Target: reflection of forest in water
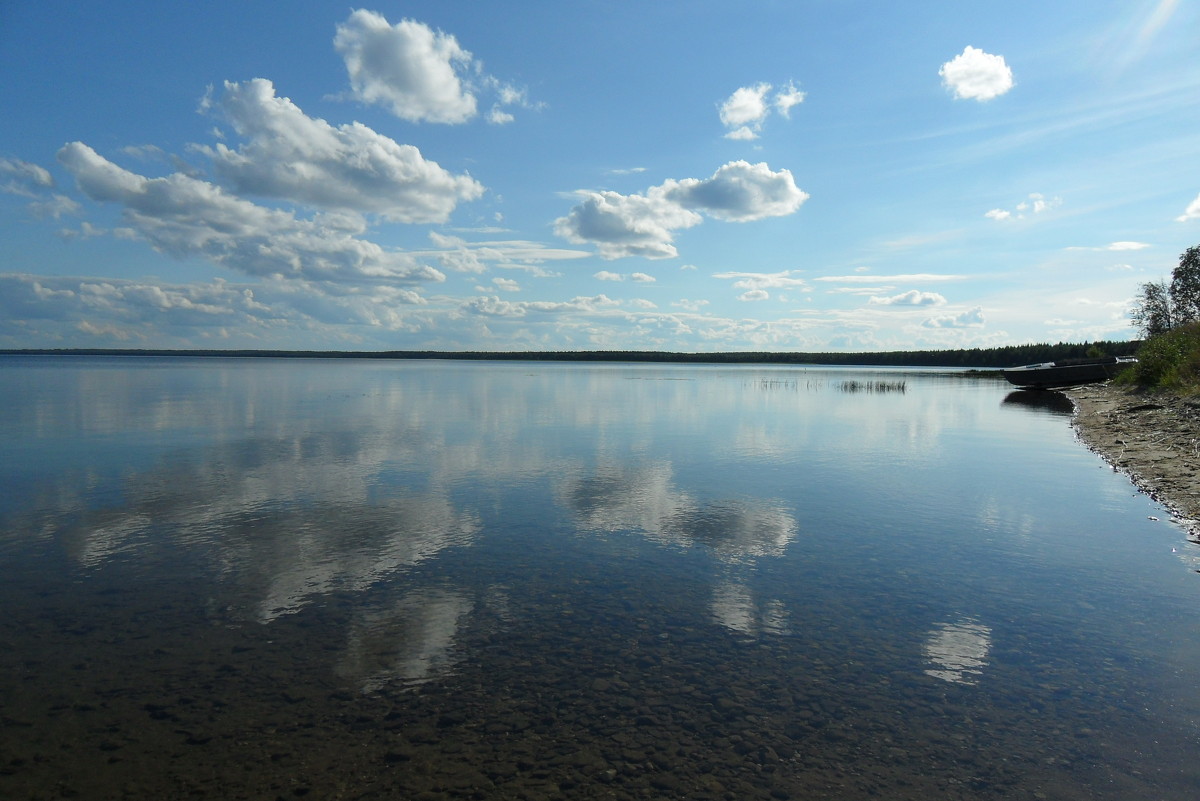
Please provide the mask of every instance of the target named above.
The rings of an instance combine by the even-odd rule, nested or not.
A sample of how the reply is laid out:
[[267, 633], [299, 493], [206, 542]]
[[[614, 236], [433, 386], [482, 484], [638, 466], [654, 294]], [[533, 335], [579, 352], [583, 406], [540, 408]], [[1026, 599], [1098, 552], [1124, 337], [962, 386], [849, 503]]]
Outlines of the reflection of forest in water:
[[[277, 365], [250, 370], [216, 364], [208, 368], [88, 371], [54, 378], [22, 396], [0, 389], [14, 413], [0, 431], [27, 452], [43, 448], [44, 464], [4, 473], [30, 489], [0, 504], [0, 555], [28, 563], [64, 613], [75, 582], [119, 582], [110, 591], [137, 595], [146, 630], [171, 629], [191, 645], [161, 644], [193, 663], [145, 670], [147, 689], [179, 676], [204, 688], [214, 675], [288, 686], [286, 704], [316, 720], [348, 704], [384, 731], [420, 731], [427, 707], [434, 730], [470, 738], [470, 721], [506, 736], [600, 738], [608, 719], [666, 740], [695, 738], [696, 754], [722, 750], [763, 767], [767, 747], [780, 757], [774, 771], [803, 771], [805, 748], [846, 758], [858, 747], [884, 765], [893, 749], [915, 749], [893, 760], [903, 774], [967, 741], [977, 753], [1031, 754], [1074, 725], [1134, 737], [1147, 699], [1126, 700], [1158, 636], [1140, 628], [1129, 642], [1121, 621], [1174, 615], [1126, 584], [1089, 580], [1113, 564], [1151, 564], [1110, 521], [1143, 519], [1128, 510], [1128, 492], [1082, 460], [1058, 415], [989, 385], [929, 376], [884, 377], [640, 367]], [[1081, 524], [1057, 502], [1082, 481], [1100, 507], [1086, 519], [1098, 547], [1083, 555], [1066, 532]], [[974, 763], [998, 796], [1024, 781], [1007, 767]], [[917, 724], [942, 731], [946, 742], [898, 746]], [[1062, 747], [1076, 761], [1098, 758], [1099, 739]], [[152, 714], [186, 717], [175, 702], [149, 699]], [[405, 736], [427, 759], [444, 739]], [[116, 660], [124, 647], [111, 638], [97, 656]], [[642, 762], [605, 755], [605, 771]], [[713, 744], [736, 733], [754, 750]], [[1091, 699], [1068, 690], [1096, 682]], [[964, 720], [990, 720], [987, 736]], [[183, 597], [204, 611], [193, 619]], [[378, 699], [377, 715], [359, 699]]]

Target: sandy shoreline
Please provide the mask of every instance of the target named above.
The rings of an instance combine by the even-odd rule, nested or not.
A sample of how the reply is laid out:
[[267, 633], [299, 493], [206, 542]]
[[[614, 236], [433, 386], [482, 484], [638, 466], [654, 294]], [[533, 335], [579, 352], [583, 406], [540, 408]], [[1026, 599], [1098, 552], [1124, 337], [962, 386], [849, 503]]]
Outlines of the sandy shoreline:
[[1187, 399], [1157, 394], [1141, 393], [1109, 384], [1100, 384], [1076, 388], [1065, 392], [1077, 406], [1073, 424], [1081, 440], [1116, 469], [1128, 475], [1140, 489], [1167, 507], [1192, 536], [1200, 536], [1200, 398]]

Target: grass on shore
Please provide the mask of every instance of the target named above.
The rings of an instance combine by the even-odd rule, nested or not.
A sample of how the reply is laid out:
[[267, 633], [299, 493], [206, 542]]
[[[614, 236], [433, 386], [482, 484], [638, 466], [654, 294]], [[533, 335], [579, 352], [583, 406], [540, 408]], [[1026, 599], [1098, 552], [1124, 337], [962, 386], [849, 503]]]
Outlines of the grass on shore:
[[1200, 320], [1173, 329], [1145, 340], [1137, 352], [1138, 363], [1135, 368], [1127, 371], [1120, 377], [1119, 382], [1154, 390], [1163, 390], [1182, 395], [1200, 395]]

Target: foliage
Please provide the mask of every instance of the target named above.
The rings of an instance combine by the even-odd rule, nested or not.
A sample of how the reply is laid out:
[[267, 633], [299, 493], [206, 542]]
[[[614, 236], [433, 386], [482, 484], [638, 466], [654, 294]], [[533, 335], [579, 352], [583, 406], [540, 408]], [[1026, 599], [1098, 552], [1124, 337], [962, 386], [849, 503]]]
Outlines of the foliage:
[[1131, 321], [1145, 337], [1151, 337], [1165, 332], [1174, 327], [1174, 306], [1172, 302], [1169, 288], [1164, 281], [1143, 283], [1139, 289], [1139, 297], [1130, 313]]
[[1200, 320], [1200, 246], [1195, 246], [1188, 249], [1181, 255], [1179, 264], [1173, 271], [1169, 292], [1174, 308], [1177, 325]]
[[1193, 246], [1180, 255], [1179, 264], [1174, 268], [1169, 286], [1164, 281], [1144, 283], [1139, 288], [1138, 296], [1130, 313], [1131, 322], [1147, 338], [1166, 332], [1174, 328], [1200, 319], [1200, 246]]
[[1150, 338], [1143, 343], [1137, 354], [1138, 362], [1136, 368], [1126, 372], [1127, 380], [1148, 388], [1168, 390], [1186, 394], [1200, 393], [1200, 321], [1194, 321]]

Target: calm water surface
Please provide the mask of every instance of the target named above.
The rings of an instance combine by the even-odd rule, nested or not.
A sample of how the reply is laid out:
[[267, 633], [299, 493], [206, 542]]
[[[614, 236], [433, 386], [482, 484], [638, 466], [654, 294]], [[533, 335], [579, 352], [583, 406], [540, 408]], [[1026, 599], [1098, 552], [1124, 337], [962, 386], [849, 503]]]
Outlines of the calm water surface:
[[1199, 787], [1200, 555], [1168, 515], [1074, 440], [1065, 399], [953, 374], [732, 366], [29, 357], [0, 358], [0, 798], [188, 798], [1195, 799]]

